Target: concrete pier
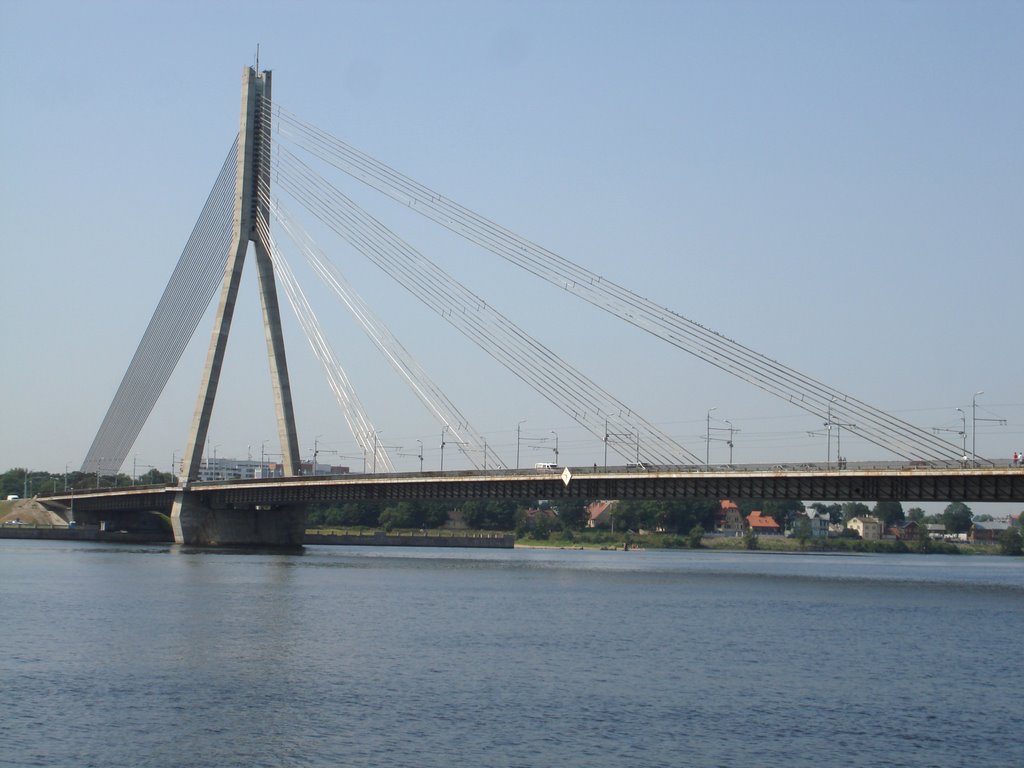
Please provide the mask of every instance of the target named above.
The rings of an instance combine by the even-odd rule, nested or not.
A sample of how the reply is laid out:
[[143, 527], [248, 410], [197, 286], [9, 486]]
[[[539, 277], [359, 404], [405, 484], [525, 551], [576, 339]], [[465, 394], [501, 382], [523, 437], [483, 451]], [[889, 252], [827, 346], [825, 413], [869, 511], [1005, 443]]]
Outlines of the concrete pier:
[[245, 508], [223, 508], [215, 509], [204, 505], [196, 494], [184, 490], [176, 493], [172, 508], [171, 521], [175, 543], [193, 546], [238, 547], [301, 547], [304, 541], [306, 512], [303, 506], [284, 506]]

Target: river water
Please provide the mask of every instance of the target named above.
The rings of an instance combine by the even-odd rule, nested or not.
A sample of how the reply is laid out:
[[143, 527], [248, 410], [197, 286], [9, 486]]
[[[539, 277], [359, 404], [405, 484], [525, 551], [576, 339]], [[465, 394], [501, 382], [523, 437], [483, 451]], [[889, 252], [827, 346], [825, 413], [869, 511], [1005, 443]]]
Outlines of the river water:
[[677, 551], [615, 552], [309, 547], [300, 555], [197, 551], [171, 546], [144, 547], [0, 540], [0, 765], [7, 766], [919, 766], [1024, 766], [1024, 560], [979, 556], [794, 555]]

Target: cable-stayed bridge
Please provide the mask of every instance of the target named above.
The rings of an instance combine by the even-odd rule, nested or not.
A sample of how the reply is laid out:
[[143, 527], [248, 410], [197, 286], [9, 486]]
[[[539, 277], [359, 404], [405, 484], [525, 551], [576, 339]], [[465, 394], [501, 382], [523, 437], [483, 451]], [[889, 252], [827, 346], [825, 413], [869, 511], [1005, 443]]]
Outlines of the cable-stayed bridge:
[[[244, 70], [240, 127], [190, 237], [81, 467], [85, 473], [123, 464], [214, 296], [220, 292], [208, 354], [172, 507], [178, 541], [286, 541], [301, 517], [301, 504], [328, 499], [342, 488], [352, 497], [379, 498], [384, 486], [421, 498], [529, 494], [548, 498], [585, 492], [591, 498], [749, 495], [825, 498], [885, 498], [899, 490], [904, 498], [1013, 499], [1023, 496], [1014, 472], [988, 486], [982, 478], [1003, 476], [973, 455], [969, 465], [960, 447], [707, 328], [526, 239], [369, 156], [272, 101], [270, 71]], [[876, 446], [900, 468], [851, 485], [854, 472], [823, 471], [840, 479], [837, 484], [761, 483], [758, 494], [732, 470], [714, 484], [705, 460], [569, 363], [372, 216], [315, 170], [314, 164], [326, 164], [542, 280], [662, 341], [667, 351], [687, 353], [820, 419], [827, 431], [843, 429]], [[311, 215], [483, 351], [604, 444], [605, 451], [643, 471], [614, 480], [609, 472], [568, 472], [558, 477], [501, 474], [512, 464], [494, 452], [464, 414], [357, 293], [304, 228], [293, 206]], [[251, 243], [254, 254], [285, 478], [216, 492], [196, 484], [217, 391], [243, 269]], [[348, 310], [441, 428], [442, 442], [448, 437], [480, 472], [472, 482], [449, 478], [411, 479], [398, 473], [289, 263], [288, 252], [297, 253]], [[387, 477], [362, 480], [362, 491], [347, 482], [302, 477], [292, 395], [278, 301], [280, 283], [357, 443]], [[244, 536], [217, 534], [210, 507], [240, 511], [257, 521]], [[923, 486], [883, 482], [910, 465], [940, 473]], [[130, 494], [105, 494], [111, 504], [126, 503]], [[800, 473], [770, 469], [775, 480]]]

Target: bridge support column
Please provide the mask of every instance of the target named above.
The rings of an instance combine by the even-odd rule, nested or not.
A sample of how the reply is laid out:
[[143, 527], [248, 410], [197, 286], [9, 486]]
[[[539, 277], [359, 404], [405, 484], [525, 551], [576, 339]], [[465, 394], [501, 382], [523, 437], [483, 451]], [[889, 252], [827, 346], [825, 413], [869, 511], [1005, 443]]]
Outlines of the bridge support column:
[[175, 543], [193, 546], [244, 547], [302, 547], [305, 531], [306, 509], [302, 506], [291, 506], [268, 508], [212, 508], [203, 504], [197, 494], [187, 491], [181, 491], [176, 494], [173, 504], [171, 519]]

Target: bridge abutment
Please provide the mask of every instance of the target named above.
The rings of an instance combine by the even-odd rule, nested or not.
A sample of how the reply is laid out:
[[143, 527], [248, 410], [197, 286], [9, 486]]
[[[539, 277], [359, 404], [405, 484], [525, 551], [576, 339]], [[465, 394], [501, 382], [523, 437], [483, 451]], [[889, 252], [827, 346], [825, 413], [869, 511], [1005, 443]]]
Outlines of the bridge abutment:
[[175, 543], [193, 546], [244, 547], [302, 547], [305, 535], [306, 510], [304, 506], [285, 506], [238, 508], [213, 508], [202, 504], [197, 495], [185, 490], [177, 493], [173, 503], [171, 520]]

